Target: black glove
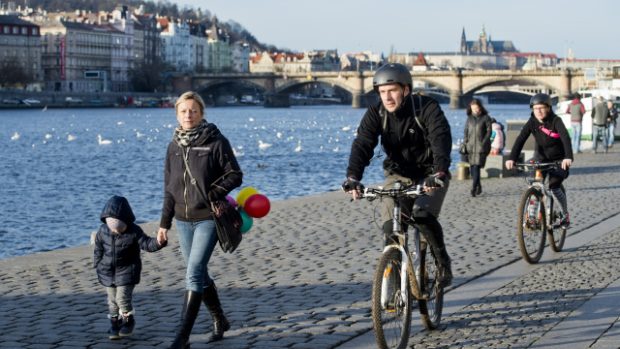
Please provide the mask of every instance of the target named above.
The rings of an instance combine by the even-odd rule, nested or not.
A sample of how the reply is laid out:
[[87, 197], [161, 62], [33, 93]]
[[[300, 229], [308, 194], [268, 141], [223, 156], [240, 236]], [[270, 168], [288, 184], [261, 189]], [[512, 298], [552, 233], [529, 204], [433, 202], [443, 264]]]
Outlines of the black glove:
[[353, 191], [351, 190], [363, 191], [364, 187], [362, 183], [355, 179], [351, 177], [349, 177], [344, 181], [342, 185], [342, 189], [346, 192]]
[[437, 187], [443, 187], [447, 178], [447, 174], [442, 171], [440, 171], [426, 178], [424, 182], [424, 186], [436, 188]]
[[217, 187], [213, 187], [207, 194], [208, 200], [212, 202], [223, 200], [225, 199], [226, 193], [222, 188]]

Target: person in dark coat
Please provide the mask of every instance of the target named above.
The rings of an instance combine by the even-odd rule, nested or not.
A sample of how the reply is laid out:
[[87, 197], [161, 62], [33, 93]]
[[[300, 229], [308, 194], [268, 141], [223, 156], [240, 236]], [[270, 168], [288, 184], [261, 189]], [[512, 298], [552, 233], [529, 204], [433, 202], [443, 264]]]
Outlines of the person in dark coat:
[[481, 194], [482, 191], [480, 177], [480, 171], [485, 165], [487, 157], [491, 149], [492, 119], [488, 114], [481, 101], [477, 99], [473, 99], [469, 104], [467, 108], [467, 119], [464, 130], [464, 141], [467, 151], [467, 159], [470, 165], [470, 172], [473, 180], [471, 192], [471, 196], [474, 197]]
[[132, 335], [135, 326], [134, 311], [132, 304], [132, 294], [135, 287], [140, 281], [142, 265], [140, 254], [140, 249], [149, 252], [157, 251], [166, 245], [166, 241], [147, 236], [141, 228], [135, 224], [135, 217], [127, 199], [120, 196], [112, 196], [105, 205], [101, 213], [100, 218], [103, 223], [100, 227], [95, 237], [94, 258], [94, 266], [96, 270], [99, 282], [106, 287], [108, 297], [109, 317], [112, 326], [108, 332], [110, 340]]
[[[383, 164], [385, 178], [384, 187], [390, 188], [398, 181], [407, 186], [419, 184], [427, 187], [428, 194], [402, 206], [403, 212], [408, 215], [413, 215], [418, 227], [432, 247], [439, 265], [438, 281], [445, 287], [452, 283], [451, 262], [445, 246], [443, 230], [438, 218], [443, 202], [449, 186], [452, 138], [449, 124], [438, 103], [430, 97], [412, 93], [412, 77], [407, 67], [397, 63], [391, 63], [383, 66], [374, 74], [373, 85], [381, 100], [379, 104], [370, 106], [363, 117], [357, 131], [357, 136], [353, 142], [347, 170], [347, 178], [341, 187], [355, 199], [360, 198], [362, 186], [360, 182], [365, 169], [369, 164], [379, 140], [387, 156]], [[381, 216], [386, 244], [392, 239], [392, 218], [394, 201], [386, 197], [382, 202]]]
[[165, 162], [164, 175], [164, 199], [158, 235], [167, 241], [167, 235], [174, 217], [178, 234], [181, 252], [186, 266], [184, 302], [181, 321], [174, 340], [170, 348], [189, 348], [189, 338], [202, 301], [213, 317], [213, 332], [208, 342], [222, 340], [225, 331], [230, 330], [230, 324], [224, 314], [214, 280], [209, 275], [208, 264], [218, 240], [213, 214], [208, 201], [226, 200], [226, 194], [242, 184], [242, 173], [231, 146], [228, 140], [213, 123], [208, 123], [205, 117], [205, 104], [200, 94], [190, 91], [182, 94], [176, 101], [175, 108], [178, 125], [168, 146]]
[[522, 149], [529, 136], [533, 135], [536, 143], [535, 160], [542, 162], [561, 162], [561, 167], [548, 173], [549, 179], [548, 184], [549, 188], [560, 204], [562, 210], [561, 225], [567, 228], [570, 224], [567, 199], [564, 187], [562, 183], [569, 175], [569, 169], [572, 165], [573, 159], [573, 151], [570, 136], [561, 118], [553, 112], [550, 95], [541, 93], [533, 96], [530, 101], [531, 116], [521, 130], [514, 143], [509, 158], [505, 163], [506, 169], [511, 170], [518, 159]]

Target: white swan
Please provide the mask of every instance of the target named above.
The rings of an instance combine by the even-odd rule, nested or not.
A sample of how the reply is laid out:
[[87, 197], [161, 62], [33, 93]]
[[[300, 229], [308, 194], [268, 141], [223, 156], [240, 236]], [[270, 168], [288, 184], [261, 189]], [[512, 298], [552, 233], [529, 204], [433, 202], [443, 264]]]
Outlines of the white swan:
[[264, 150], [272, 146], [273, 145], [269, 143], [265, 143], [261, 140], [258, 140], [259, 146], [258, 144], [259, 149]]
[[112, 144], [112, 141], [107, 139], [103, 139], [101, 135], [99, 133], [98, 135], [98, 144], [101, 145], [107, 145]]
[[351, 130], [351, 126], [346, 126], [342, 128], [343, 129], [341, 130], [346, 132]]
[[18, 140], [20, 138], [20, 134], [18, 132], [14, 132], [14, 133], [11, 137], [10, 139], [13, 141]]
[[67, 137], [67, 141], [73, 141], [77, 139], [77, 136], [70, 134], [68, 134]]
[[295, 147], [294, 151], [296, 152], [300, 152], [302, 151], [301, 140], [298, 140], [297, 146]]

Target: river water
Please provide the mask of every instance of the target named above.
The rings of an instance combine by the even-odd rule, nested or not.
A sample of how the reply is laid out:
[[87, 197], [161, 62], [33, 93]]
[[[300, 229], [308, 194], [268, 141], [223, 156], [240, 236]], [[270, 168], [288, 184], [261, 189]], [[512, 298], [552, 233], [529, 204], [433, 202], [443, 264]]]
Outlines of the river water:
[[[176, 123], [173, 109], [29, 109], [29, 110], [0, 110], [0, 154], [3, 164], [0, 168], [0, 195], [2, 202], [0, 213], [0, 259], [43, 251], [88, 244], [90, 232], [98, 230], [100, 210], [111, 195], [121, 195], [127, 197], [139, 222], [157, 221], [161, 210], [164, 155]], [[282, 109], [255, 107], [212, 108], [207, 110], [207, 119], [218, 126], [234, 147], [244, 174], [244, 186], [253, 186], [272, 200], [303, 196], [338, 189], [344, 178], [351, 143], [364, 110], [341, 106], [302, 106]], [[530, 114], [527, 105], [488, 105], [490, 115], [503, 122], [510, 119], [525, 119]], [[447, 105], [441, 105], [451, 125], [455, 144], [463, 135], [464, 110], [450, 110]], [[381, 181], [381, 158], [372, 163], [363, 180], [368, 183]], [[453, 165], [457, 159], [457, 147], [453, 144]], [[270, 147], [259, 149], [259, 143], [269, 143]]]

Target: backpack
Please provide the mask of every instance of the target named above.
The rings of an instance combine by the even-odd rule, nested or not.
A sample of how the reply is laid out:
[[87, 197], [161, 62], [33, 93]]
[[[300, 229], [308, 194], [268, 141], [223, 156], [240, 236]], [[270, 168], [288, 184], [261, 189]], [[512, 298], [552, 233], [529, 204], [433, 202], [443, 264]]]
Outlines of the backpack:
[[[502, 151], [505, 147], [506, 137], [504, 125], [500, 122], [496, 121], [498, 120], [493, 119], [492, 125], [495, 124], [499, 125], [501, 134], [501, 142], [499, 150]], [[491, 142], [493, 142], [496, 136], [496, 131], [492, 129], [491, 139], [490, 137]]]

